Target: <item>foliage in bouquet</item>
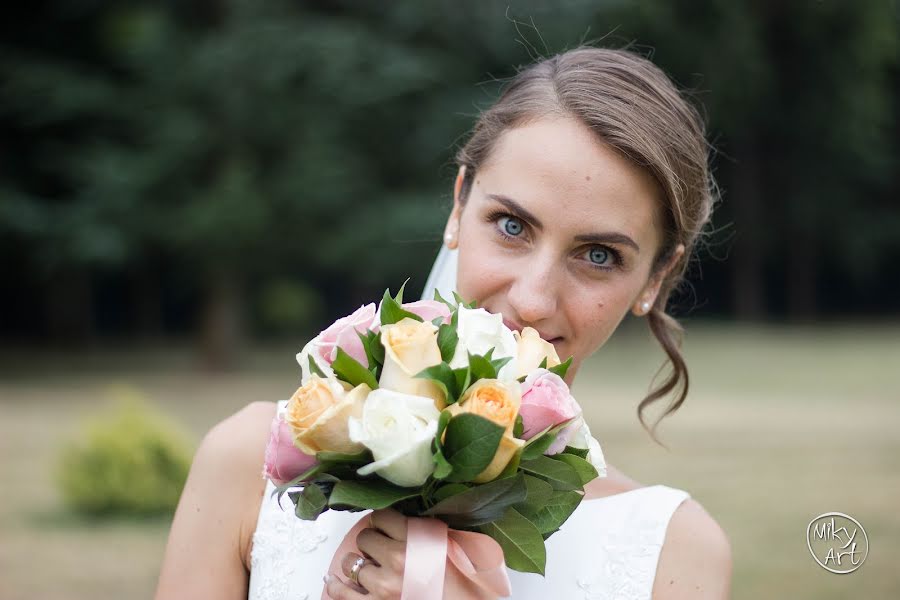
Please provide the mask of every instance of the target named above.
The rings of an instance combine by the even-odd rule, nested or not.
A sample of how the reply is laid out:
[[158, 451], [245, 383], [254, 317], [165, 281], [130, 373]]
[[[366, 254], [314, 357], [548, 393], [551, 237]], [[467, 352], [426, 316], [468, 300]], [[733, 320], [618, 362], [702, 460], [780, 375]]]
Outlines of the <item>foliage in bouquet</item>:
[[275, 419], [266, 456], [266, 473], [276, 484], [279, 497], [287, 492], [300, 519], [315, 519], [323, 510], [395, 509], [408, 516], [440, 518], [452, 528], [486, 533], [500, 544], [509, 568], [543, 574], [546, 560], [544, 541], [564, 523], [582, 500], [584, 484], [606, 473], [603, 458], [564, 379], [572, 359], [561, 362], [553, 346], [530, 328], [514, 333], [503, 324], [502, 317], [466, 303], [454, 292], [454, 303], [435, 293], [435, 300], [403, 304], [403, 285], [395, 297], [387, 290], [378, 308], [370, 303], [332, 325], [307, 344], [297, 357], [302, 369], [302, 385]]

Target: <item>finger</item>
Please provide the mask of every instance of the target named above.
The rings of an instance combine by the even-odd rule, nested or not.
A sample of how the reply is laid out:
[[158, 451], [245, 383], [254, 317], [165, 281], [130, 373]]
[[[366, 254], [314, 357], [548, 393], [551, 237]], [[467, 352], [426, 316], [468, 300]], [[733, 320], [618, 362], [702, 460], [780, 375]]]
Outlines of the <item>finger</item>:
[[386, 566], [397, 573], [402, 575], [403, 561], [406, 550], [406, 542], [395, 540], [374, 529], [365, 528], [357, 536], [356, 543], [358, 548], [364, 555], [373, 559], [381, 566]]
[[365, 582], [370, 575], [372, 570], [379, 568], [370, 560], [366, 561], [358, 571], [357, 578], [359, 585], [353, 583], [351, 576], [351, 570], [354, 565], [361, 556], [359, 554], [351, 552], [346, 554], [341, 562], [341, 568], [343, 573], [346, 577], [345, 584], [349, 586], [353, 589], [361, 593], [366, 593], [369, 589]]
[[395, 510], [387, 509], [373, 511], [370, 515], [370, 522], [371, 526], [384, 532], [387, 536], [396, 540], [405, 541], [407, 537], [407, 517]]
[[335, 575], [329, 575], [326, 579], [325, 589], [329, 597], [333, 600], [369, 600], [368, 596], [356, 591], [347, 584], [343, 582]]

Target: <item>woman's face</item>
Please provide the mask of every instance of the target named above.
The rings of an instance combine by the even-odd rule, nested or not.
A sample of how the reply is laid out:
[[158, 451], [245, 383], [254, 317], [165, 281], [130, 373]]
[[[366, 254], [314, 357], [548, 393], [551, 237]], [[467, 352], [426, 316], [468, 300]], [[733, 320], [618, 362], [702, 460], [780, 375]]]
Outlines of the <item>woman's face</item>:
[[652, 177], [601, 143], [580, 123], [570, 118], [552, 118], [506, 131], [498, 140], [488, 161], [477, 173], [464, 207], [459, 198], [462, 170], [457, 180], [454, 206], [446, 230], [457, 238], [459, 254], [457, 287], [461, 296], [492, 312], [501, 312], [509, 328], [519, 330], [528, 325], [553, 343], [561, 359], [575, 356], [567, 378], [570, 384], [584, 359], [603, 345], [630, 309], [643, 315], [642, 302], [654, 303], [662, 277], [684, 250], [681, 246], [663, 272], [651, 278], [651, 262], [661, 242], [659, 191]]

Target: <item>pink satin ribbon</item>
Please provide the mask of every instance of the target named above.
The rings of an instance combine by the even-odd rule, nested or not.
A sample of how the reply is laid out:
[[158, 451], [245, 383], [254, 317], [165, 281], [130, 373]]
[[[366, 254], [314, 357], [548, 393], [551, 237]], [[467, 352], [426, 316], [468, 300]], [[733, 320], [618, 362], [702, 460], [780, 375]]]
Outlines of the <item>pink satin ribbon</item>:
[[[441, 600], [443, 596], [444, 578], [448, 561], [482, 593], [477, 597], [508, 597], [512, 591], [502, 549], [492, 537], [479, 533], [449, 529], [445, 523], [437, 519], [410, 517], [407, 522], [407, 541], [403, 584], [401, 600]], [[368, 513], [354, 525], [344, 538], [333, 556], [328, 573], [335, 574], [342, 573], [341, 560], [350, 552], [362, 554], [356, 545], [356, 539], [359, 533], [369, 525]], [[323, 589], [321, 600], [332, 600], [327, 591]]]
[[602, 497], [601, 488], [604, 478], [602, 477], [597, 477], [584, 485], [584, 496], [583, 500], [589, 500]]

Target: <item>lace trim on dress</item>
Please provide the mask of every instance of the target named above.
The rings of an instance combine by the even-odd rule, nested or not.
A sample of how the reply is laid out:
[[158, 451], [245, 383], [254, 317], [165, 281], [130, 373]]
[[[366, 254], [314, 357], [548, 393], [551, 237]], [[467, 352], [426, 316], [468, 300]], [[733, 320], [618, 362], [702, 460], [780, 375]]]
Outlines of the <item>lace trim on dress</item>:
[[300, 600], [308, 600], [308, 594], [301, 593], [294, 596], [289, 596], [291, 584], [301, 574], [296, 572], [300, 563], [297, 559], [298, 554], [311, 553], [328, 538], [319, 522], [299, 519], [293, 513], [291, 501], [286, 495], [282, 497], [280, 506], [282, 510], [278, 510], [279, 505], [274, 498], [270, 498], [274, 485], [268, 481], [263, 501], [263, 505], [253, 538], [251, 553], [251, 597], [257, 600], [279, 600], [290, 597]]

